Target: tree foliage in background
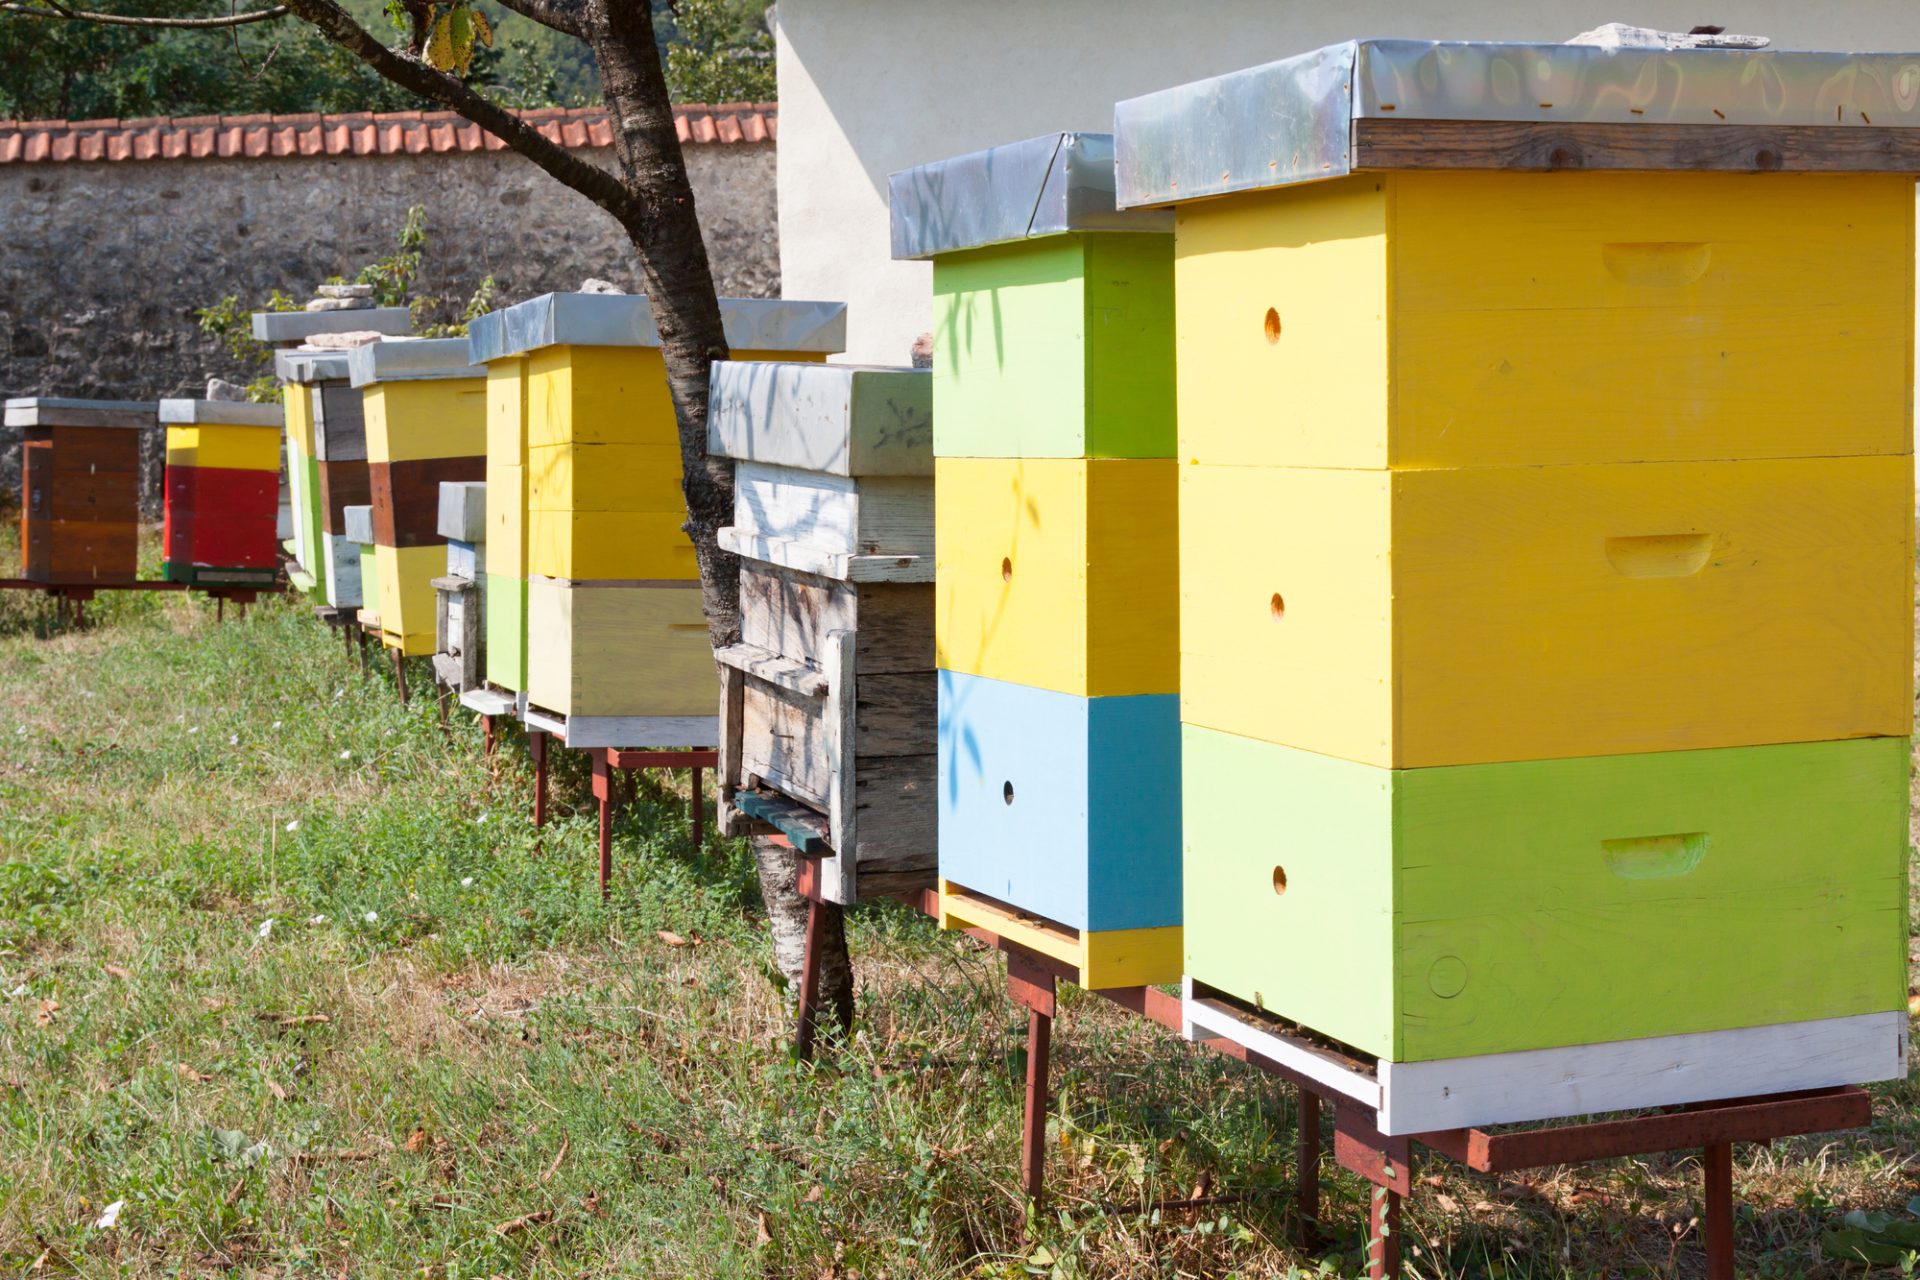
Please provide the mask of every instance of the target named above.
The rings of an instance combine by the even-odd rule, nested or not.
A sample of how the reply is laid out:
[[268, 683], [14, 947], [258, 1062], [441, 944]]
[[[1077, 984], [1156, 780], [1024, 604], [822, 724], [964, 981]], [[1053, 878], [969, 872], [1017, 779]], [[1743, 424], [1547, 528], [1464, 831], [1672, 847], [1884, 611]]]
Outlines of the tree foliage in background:
[[[267, 23], [217, 33], [144, 29], [38, 19], [0, 12], [0, 118], [65, 120], [228, 114], [420, 110], [438, 108], [383, 77], [305, 23]], [[675, 101], [771, 100], [774, 95], [772, 41], [764, 20], [766, 0], [651, 0]], [[585, 45], [487, 0], [436, 6], [452, 41], [455, 7], [478, 18], [495, 42], [472, 38], [465, 79], [501, 104], [515, 108], [590, 105], [602, 100], [592, 56]], [[213, 17], [232, 11], [222, 0], [89, 0], [91, 10], [144, 16]], [[363, 26], [385, 26], [384, 0], [342, 0]]]
[[675, 8], [676, 39], [663, 45], [669, 89], [674, 101], [711, 103], [774, 100], [776, 96], [774, 42], [766, 21], [766, 0], [679, 0]]

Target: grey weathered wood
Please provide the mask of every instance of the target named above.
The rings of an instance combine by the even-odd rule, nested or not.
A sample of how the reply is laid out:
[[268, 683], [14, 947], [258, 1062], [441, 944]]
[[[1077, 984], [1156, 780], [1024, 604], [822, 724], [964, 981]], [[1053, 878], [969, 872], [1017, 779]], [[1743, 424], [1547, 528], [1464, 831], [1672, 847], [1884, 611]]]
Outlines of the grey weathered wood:
[[436, 531], [443, 538], [468, 544], [482, 544], [485, 538], [486, 522], [485, 482], [444, 481], [440, 483]]
[[309, 393], [313, 419], [314, 455], [319, 460], [333, 462], [367, 460], [367, 446], [363, 396], [360, 391], [339, 381], [312, 385]]
[[54, 397], [26, 397], [6, 400], [4, 408], [4, 426], [17, 428], [61, 426], [127, 428], [134, 429], [157, 425], [158, 421], [158, 402], [86, 400]]
[[751, 825], [733, 808], [732, 799], [742, 781], [742, 743], [743, 739], [745, 676], [737, 669], [723, 663], [719, 665], [720, 688], [719, 713], [718, 775], [716, 810], [717, 824], [724, 835], [735, 836], [748, 834], [744, 827]]
[[823, 869], [828, 886], [827, 896], [843, 904], [857, 901], [857, 862], [859, 845], [855, 801], [855, 745], [858, 735], [855, 657], [856, 639], [854, 631], [836, 629], [827, 633], [821, 664], [831, 683], [823, 710], [828, 758], [827, 810], [831, 839], [836, 852]]
[[449, 576], [460, 577], [477, 582], [485, 578], [486, 566], [484, 544], [464, 541], [448, 541], [447, 546], [447, 564]]
[[186, 399], [164, 399], [158, 402], [158, 418], [161, 423], [171, 425], [234, 425], [279, 428], [284, 424], [284, 407], [277, 403], [265, 404], [241, 401]]
[[932, 475], [932, 391], [930, 370], [833, 364], [728, 361], [714, 366], [709, 420], [709, 452], [745, 461], [759, 461], [841, 476]]
[[856, 670], [870, 673], [931, 670], [934, 666], [933, 590], [930, 584], [875, 583], [854, 585], [772, 565], [748, 561], [741, 568], [742, 640], [784, 656], [804, 660], [823, 652], [825, 633], [837, 629], [856, 631]]
[[933, 495], [931, 478], [882, 476], [856, 479], [755, 462], [737, 464], [734, 527], [746, 536], [799, 544], [835, 556], [930, 556], [933, 552]]
[[374, 544], [372, 509], [371, 505], [360, 505], [343, 507], [343, 534], [348, 542], [364, 546]]
[[1920, 130], [1851, 124], [1846, 127], [1433, 120], [1368, 117], [1353, 121], [1353, 168], [1357, 170], [1444, 169], [1543, 171], [1570, 170], [1792, 172], [1920, 172]]
[[825, 551], [811, 545], [745, 533], [731, 526], [718, 529], [717, 540], [722, 549], [742, 557], [840, 581], [930, 583], [934, 581], [934, 560], [931, 555], [911, 556], [867, 556]]
[[828, 679], [820, 670], [803, 661], [788, 658], [755, 645], [741, 643], [718, 650], [714, 655], [719, 663], [753, 675], [759, 679], [805, 697], [821, 697], [828, 691]]

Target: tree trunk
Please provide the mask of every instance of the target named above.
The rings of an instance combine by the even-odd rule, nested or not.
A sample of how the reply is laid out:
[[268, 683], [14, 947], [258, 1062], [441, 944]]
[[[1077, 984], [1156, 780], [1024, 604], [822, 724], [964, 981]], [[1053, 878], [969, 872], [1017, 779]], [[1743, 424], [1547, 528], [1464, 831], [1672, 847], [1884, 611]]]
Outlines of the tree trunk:
[[[733, 464], [706, 452], [711, 363], [729, 356], [714, 284], [676, 130], [647, 0], [588, 0], [584, 24], [613, 122], [614, 150], [626, 188], [637, 198], [638, 209], [622, 222], [636, 250], [658, 330], [680, 437], [688, 534], [695, 550], [711, 641], [716, 650], [739, 640], [739, 559], [719, 548], [716, 531], [732, 521]], [[798, 891], [792, 850], [754, 840], [761, 889], [775, 944], [776, 963], [798, 990], [808, 901]], [[849, 1024], [852, 1010], [852, 971], [838, 909], [822, 941], [821, 1000]]]

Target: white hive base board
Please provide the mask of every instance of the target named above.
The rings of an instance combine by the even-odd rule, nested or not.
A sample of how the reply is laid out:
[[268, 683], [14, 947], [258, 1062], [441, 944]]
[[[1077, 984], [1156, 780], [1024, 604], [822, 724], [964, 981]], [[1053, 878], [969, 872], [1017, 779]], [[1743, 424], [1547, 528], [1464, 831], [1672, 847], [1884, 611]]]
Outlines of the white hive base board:
[[1907, 1016], [1902, 1010], [1804, 1022], [1412, 1063], [1381, 1062], [1370, 1068], [1195, 991], [1191, 977], [1184, 981], [1183, 1034], [1189, 1039], [1222, 1037], [1377, 1111], [1376, 1128], [1390, 1136], [1588, 1115], [1904, 1078], [1907, 1068]]
[[460, 705], [483, 715], [496, 716], [514, 714], [517, 709], [516, 698], [511, 694], [492, 688], [471, 688], [460, 691], [459, 699]]
[[611, 748], [616, 749], [680, 748], [712, 748], [718, 741], [718, 716], [588, 716], [564, 717], [527, 703], [521, 715], [529, 729], [548, 733], [559, 739], [564, 746], [575, 749]]
[[324, 552], [326, 576], [325, 592], [329, 604], [338, 607], [358, 607], [364, 602], [359, 546], [343, 537], [322, 532], [320, 536]]

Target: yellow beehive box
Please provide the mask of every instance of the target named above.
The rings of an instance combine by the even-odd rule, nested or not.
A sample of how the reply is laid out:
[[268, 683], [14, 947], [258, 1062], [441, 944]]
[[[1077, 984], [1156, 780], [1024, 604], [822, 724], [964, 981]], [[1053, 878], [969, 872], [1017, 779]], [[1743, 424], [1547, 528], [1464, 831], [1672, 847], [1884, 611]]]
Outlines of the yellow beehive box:
[[487, 425], [487, 393], [484, 370], [468, 363], [466, 342], [460, 338], [377, 342], [353, 350], [348, 361], [351, 381], [363, 394], [382, 641], [406, 655], [431, 655], [435, 650], [437, 598], [430, 582], [445, 573], [445, 539], [437, 529], [441, 483], [484, 480]]
[[1172, 459], [1005, 459], [941, 457], [935, 459], [936, 663], [941, 669], [1082, 696], [1165, 694], [1179, 689], [1177, 655], [1171, 640], [1178, 628], [1176, 465]]
[[530, 704], [565, 717], [660, 717], [713, 716], [720, 689], [697, 582], [645, 585], [575, 582], [535, 576], [528, 580], [528, 697]]

